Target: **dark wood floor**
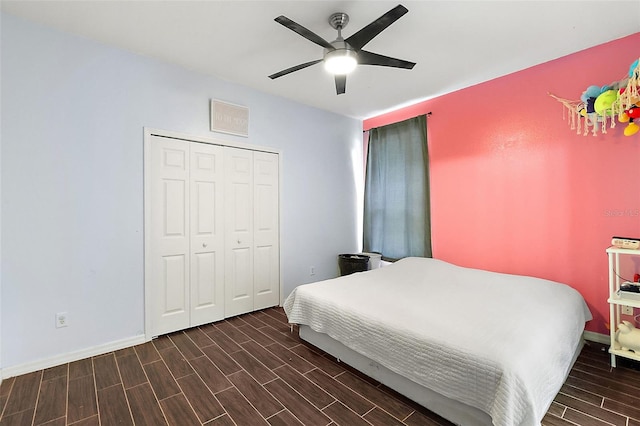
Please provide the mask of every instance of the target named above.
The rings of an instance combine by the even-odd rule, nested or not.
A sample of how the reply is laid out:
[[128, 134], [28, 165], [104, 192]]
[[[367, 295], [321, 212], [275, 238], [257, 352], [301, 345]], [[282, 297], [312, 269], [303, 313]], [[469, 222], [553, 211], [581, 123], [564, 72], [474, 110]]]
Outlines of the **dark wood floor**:
[[[306, 345], [290, 333], [283, 310], [273, 308], [162, 337], [142, 345], [7, 379], [0, 385], [0, 425], [174, 425], [350, 425], [451, 425], [444, 420]], [[605, 425], [640, 426], [640, 373], [632, 362], [611, 371], [608, 356], [601, 345], [592, 344], [585, 347], [565, 384], [546, 415], [543, 425]]]

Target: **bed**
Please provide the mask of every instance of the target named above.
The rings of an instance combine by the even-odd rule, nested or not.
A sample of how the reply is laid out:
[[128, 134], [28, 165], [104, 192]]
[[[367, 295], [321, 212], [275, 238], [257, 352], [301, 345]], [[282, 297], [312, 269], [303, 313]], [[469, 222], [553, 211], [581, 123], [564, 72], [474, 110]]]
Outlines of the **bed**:
[[300, 337], [456, 424], [509, 426], [518, 425], [538, 425], [566, 378], [582, 347], [582, 333], [586, 322], [593, 317], [580, 293], [566, 285], [537, 278], [505, 274], [461, 267], [436, 259], [411, 257], [378, 269], [296, 287], [283, 304], [290, 323], [300, 325]]

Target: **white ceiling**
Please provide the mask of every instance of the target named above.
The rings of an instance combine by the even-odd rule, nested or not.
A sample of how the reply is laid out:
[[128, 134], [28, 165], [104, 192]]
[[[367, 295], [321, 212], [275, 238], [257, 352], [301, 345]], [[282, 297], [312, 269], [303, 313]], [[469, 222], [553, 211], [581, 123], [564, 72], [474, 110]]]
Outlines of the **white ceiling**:
[[[640, 0], [562, 1], [286, 1], [78, 1], [15, 1], [1, 0], [1, 8], [5, 12], [141, 54], [179, 64], [184, 67], [340, 114], [358, 118], [367, 118], [389, 110], [443, 94], [497, 77], [640, 31]], [[346, 12], [351, 20], [342, 35], [346, 38], [398, 4], [406, 6], [410, 11], [367, 44], [366, 50], [418, 63], [412, 70], [362, 65], [347, 78], [346, 94], [337, 97], [333, 80], [319, 64], [274, 80], [266, 76], [288, 67], [322, 57], [323, 49], [274, 21], [275, 16], [284, 15], [331, 42], [337, 33], [326, 21], [333, 12]]]

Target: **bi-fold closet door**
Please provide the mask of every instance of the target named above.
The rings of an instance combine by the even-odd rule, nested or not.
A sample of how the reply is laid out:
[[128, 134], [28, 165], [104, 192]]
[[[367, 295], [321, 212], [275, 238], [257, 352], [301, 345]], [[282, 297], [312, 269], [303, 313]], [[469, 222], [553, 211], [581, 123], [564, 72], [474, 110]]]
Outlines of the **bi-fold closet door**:
[[146, 280], [147, 334], [154, 336], [223, 319], [227, 317], [279, 304], [279, 248], [278, 203], [279, 193], [278, 154], [209, 144], [151, 135], [147, 150], [146, 215], [148, 221], [145, 253], [146, 263]]

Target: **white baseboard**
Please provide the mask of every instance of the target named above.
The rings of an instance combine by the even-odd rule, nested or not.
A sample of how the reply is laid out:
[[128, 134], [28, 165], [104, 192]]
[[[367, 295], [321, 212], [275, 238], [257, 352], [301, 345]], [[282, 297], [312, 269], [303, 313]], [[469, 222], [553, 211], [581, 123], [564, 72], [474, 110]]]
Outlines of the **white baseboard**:
[[3, 378], [7, 378], [29, 373], [67, 363], [111, 352], [133, 346], [144, 343], [146, 340], [144, 335], [140, 335], [129, 338], [111, 342], [104, 344], [52, 357], [14, 366], [0, 368], [0, 382]]
[[607, 345], [611, 343], [610, 337], [608, 334], [604, 334], [588, 331], [584, 331], [583, 334], [584, 339], [587, 340], [603, 344], [607, 344]]

